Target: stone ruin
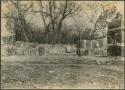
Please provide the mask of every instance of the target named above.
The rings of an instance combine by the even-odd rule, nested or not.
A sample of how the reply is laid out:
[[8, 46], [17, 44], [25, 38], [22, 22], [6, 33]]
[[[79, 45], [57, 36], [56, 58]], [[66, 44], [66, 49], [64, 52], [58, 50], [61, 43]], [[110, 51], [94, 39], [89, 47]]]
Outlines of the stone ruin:
[[30, 43], [22, 41], [16, 41], [14, 46], [12, 46], [14, 47], [10, 49], [13, 51], [9, 54], [12, 55], [27, 56], [39, 56], [54, 55], [76, 55], [76, 45], [72, 45], [68, 44], [70, 45], [66, 44], [68, 45], [64, 44], [66, 45], [62, 44], [57, 44], [53, 45], [49, 44], [39, 44], [35, 42], [34, 43]]
[[93, 38], [90, 40], [82, 40], [81, 43], [81, 54], [84, 55], [89, 55], [93, 56], [91, 55], [108, 56], [106, 55], [111, 56], [125, 56], [123, 55], [124, 51], [124, 35], [123, 35], [124, 33], [122, 28], [121, 27], [122, 16], [117, 10], [116, 12], [116, 7], [114, 6], [110, 9], [112, 10], [105, 10], [99, 17], [97, 21], [95, 26], [96, 26], [93, 34]]
[[94, 40], [82, 40], [81, 43], [81, 55], [85, 55], [94, 56], [107, 56], [107, 46], [106, 39], [104, 38], [100, 39]]
[[[6, 24], [12, 21], [3, 17], [1, 19], [2, 23], [1, 28], [2, 26], [1, 39], [1, 54], [2, 56], [17, 55], [34, 56], [54, 55], [76, 55], [77, 49], [76, 45], [66, 44], [54, 44], [56, 45], [45, 44], [31, 43], [20, 41], [14, 41], [15, 35], [13, 31], [13, 24], [8, 26]], [[81, 54], [83, 55], [87, 55], [94, 56], [92, 55], [106, 56], [108, 55], [108, 51], [114, 51], [112, 50], [114, 49], [108, 50], [109, 46], [108, 40], [109, 38], [107, 34], [110, 30], [111, 29], [119, 28], [121, 25], [121, 17], [120, 13], [116, 12], [118, 13], [111, 14], [108, 12], [106, 11], [99, 16], [101, 17], [97, 20], [97, 24], [95, 28], [97, 30], [94, 32], [94, 36], [95, 36], [93, 40], [81, 40]], [[109, 17], [105, 18], [105, 15], [109, 15]], [[124, 50], [123, 48], [122, 50]], [[106, 23], [107, 22], [109, 23]]]

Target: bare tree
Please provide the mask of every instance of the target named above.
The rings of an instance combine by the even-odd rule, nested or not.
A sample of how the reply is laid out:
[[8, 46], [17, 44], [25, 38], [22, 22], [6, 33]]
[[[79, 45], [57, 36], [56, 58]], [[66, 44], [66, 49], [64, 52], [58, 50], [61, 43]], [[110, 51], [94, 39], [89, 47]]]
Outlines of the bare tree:
[[10, 2], [13, 7], [14, 7], [13, 10], [10, 10], [10, 14], [6, 14], [5, 16], [6, 18], [10, 18], [13, 19], [14, 23], [13, 21], [14, 25], [16, 31], [17, 29], [20, 33], [23, 32], [24, 37], [27, 42], [29, 42], [29, 39], [27, 34], [26, 33], [27, 28], [28, 30], [28, 26], [29, 22], [26, 22], [26, 21], [25, 17], [27, 13], [31, 8], [33, 5], [33, 3], [27, 4], [21, 2], [23, 1], [19, 1], [18, 0], [14, 1], [11, 1], [5, 2], [8, 3]]
[[81, 2], [78, 6], [77, 3], [75, 1], [71, 1], [65, 0], [67, 1], [38, 1], [39, 5], [39, 10], [33, 10], [33, 12], [38, 13], [40, 13], [42, 17], [44, 24], [45, 29], [50, 32], [52, 32], [52, 38], [54, 39], [51, 39], [53, 44], [56, 43], [60, 43], [62, 38], [61, 37], [61, 32], [62, 24], [66, 18], [73, 16], [77, 11], [79, 11], [82, 4]]

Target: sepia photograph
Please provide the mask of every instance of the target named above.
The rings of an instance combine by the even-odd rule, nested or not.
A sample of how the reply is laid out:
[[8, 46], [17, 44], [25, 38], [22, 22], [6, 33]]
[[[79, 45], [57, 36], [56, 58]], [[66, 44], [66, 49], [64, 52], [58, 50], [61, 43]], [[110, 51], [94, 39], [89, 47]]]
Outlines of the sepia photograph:
[[81, 1], [73, 0], [1, 0], [1, 48], [1, 89], [124, 89], [124, 54], [125, 51], [124, 46], [124, 9], [124, 1], [117, 0], [111, 1], [105, 1], [79, 0]]

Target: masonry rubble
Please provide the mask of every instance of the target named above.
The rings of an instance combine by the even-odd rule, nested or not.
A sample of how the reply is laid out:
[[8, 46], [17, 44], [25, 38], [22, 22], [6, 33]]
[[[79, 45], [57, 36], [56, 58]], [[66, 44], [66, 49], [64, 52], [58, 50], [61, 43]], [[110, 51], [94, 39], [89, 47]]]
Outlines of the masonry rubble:
[[67, 53], [72, 54], [76, 55], [74, 54], [76, 54], [75, 50], [76, 52], [76, 45], [72, 45], [68, 44], [70, 45], [58, 44], [53, 45], [49, 44], [38, 44], [37, 42], [33, 43], [30, 43], [22, 41], [16, 41], [14, 47], [15, 56], [16, 55], [20, 55], [33, 56], [37, 56], [52, 55], [58, 55], [69, 54]]

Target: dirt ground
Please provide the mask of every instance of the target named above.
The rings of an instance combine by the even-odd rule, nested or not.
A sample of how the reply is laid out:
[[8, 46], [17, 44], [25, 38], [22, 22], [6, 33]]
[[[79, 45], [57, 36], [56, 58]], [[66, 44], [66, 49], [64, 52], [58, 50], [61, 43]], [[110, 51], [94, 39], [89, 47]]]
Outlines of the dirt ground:
[[[106, 59], [110, 59], [108, 58], [94, 57], [78, 57], [74, 56], [70, 57], [66, 56], [60, 56], [54, 57], [56, 56], [50, 57], [28, 57], [15, 56], [11, 57], [6, 57], [2, 58], [1, 69], [1, 74], [2, 81], [1, 79], [2, 85], [2, 89], [123, 89], [124, 87], [124, 65], [123, 60], [116, 60], [118, 61], [111, 65], [98, 65], [95, 63], [90, 63], [90, 61], [94, 61], [97, 59], [101, 60]], [[81, 64], [77, 62], [76, 61], [78, 60], [87, 62]], [[74, 62], [72, 63], [71, 61], [75, 61], [75, 63]], [[118, 63], [121, 61], [123, 63]]]

